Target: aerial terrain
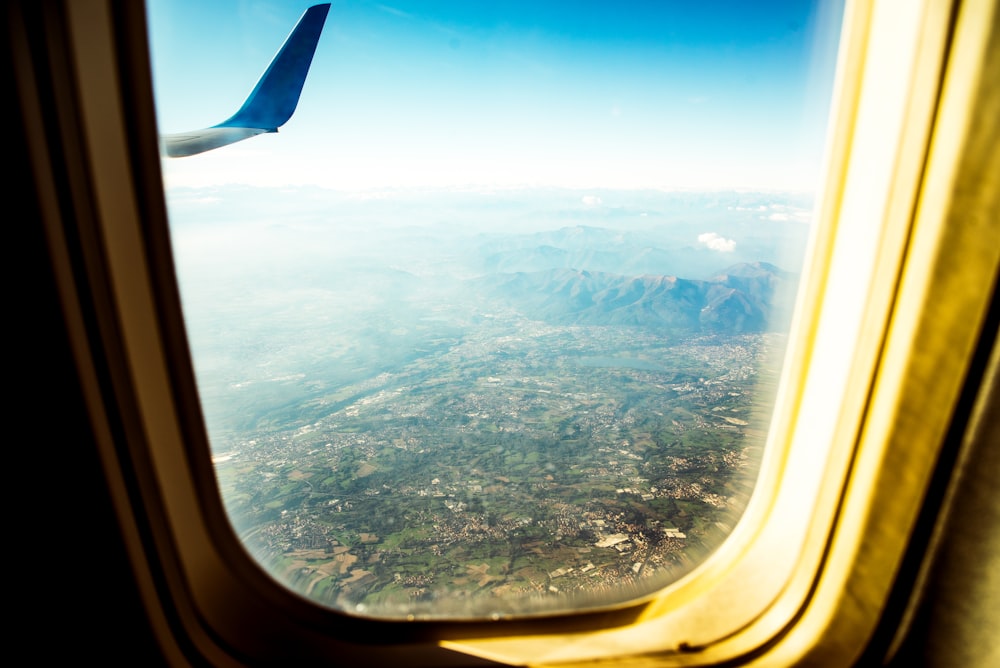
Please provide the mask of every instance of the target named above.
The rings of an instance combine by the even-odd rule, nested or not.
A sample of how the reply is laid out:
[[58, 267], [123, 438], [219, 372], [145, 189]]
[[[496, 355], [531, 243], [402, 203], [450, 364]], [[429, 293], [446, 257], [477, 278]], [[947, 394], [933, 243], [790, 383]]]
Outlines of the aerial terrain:
[[[730, 534], [752, 494], [767, 434], [809, 227], [809, 202], [789, 194], [722, 192], [580, 192], [567, 190], [380, 194], [363, 198], [304, 188], [294, 199], [313, 203], [293, 217], [254, 204], [254, 191], [221, 188], [175, 195], [173, 209], [189, 208], [173, 231], [185, 313], [222, 502], [246, 550], [279, 582], [324, 605], [356, 614], [396, 618], [493, 616], [608, 605], [646, 595], [697, 567]], [[246, 217], [213, 220], [208, 200], [240, 203]]]

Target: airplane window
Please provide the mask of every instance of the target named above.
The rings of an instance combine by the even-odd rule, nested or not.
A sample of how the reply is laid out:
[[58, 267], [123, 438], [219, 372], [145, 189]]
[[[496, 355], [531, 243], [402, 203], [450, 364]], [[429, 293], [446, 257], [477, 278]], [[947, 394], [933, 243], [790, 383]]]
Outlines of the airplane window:
[[357, 615], [393, 618], [482, 618], [609, 606], [649, 595], [696, 567], [733, 531], [754, 489], [775, 398], [797, 288], [812, 231], [842, 3], [813, 0], [688, 3], [473, 3], [412, 0], [327, 4], [149, 1], [151, 55], [171, 236], [186, 325], [221, 498], [242, 545], [277, 581], [321, 605]]

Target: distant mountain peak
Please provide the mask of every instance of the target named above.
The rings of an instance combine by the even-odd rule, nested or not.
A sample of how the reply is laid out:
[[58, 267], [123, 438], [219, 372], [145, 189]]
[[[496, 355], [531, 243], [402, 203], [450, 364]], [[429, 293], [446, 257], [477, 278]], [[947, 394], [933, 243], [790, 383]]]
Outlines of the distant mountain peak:
[[789, 278], [791, 274], [770, 263], [761, 261], [754, 262], [744, 262], [733, 265], [724, 270], [711, 280], [719, 280], [729, 276], [745, 277], [747, 278], [768, 275], [772, 275], [781, 278]]

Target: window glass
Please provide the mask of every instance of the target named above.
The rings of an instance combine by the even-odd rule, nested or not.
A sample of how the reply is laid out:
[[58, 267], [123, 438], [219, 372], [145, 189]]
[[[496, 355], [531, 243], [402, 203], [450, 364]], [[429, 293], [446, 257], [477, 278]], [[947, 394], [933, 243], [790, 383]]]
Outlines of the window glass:
[[[651, 593], [698, 565], [733, 530], [754, 486], [771, 413], [819, 178], [840, 10], [837, 2], [401, 2], [338, 2], [328, 13], [294, 115], [279, 129], [187, 157], [162, 159], [178, 282], [221, 498], [246, 549], [277, 581], [323, 605], [355, 614], [389, 617], [484, 617], [611, 605]], [[234, 116], [309, 3], [150, 1], [148, 7], [158, 121], [164, 134], [210, 127]]]

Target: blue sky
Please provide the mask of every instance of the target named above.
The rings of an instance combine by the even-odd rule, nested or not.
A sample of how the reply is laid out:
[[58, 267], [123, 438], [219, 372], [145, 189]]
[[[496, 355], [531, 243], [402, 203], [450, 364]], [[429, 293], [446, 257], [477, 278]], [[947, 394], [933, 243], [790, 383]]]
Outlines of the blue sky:
[[[199, 156], [165, 161], [166, 186], [311, 184], [343, 190], [404, 187], [747, 188], [813, 190], [819, 177], [840, 13], [837, 0], [732, 2], [657, 1], [567, 2], [353, 1], [334, 2], [296, 113], [277, 135], [261, 136]], [[150, 0], [148, 7], [160, 131], [176, 132], [207, 127], [228, 118], [242, 102], [309, 2]]]

